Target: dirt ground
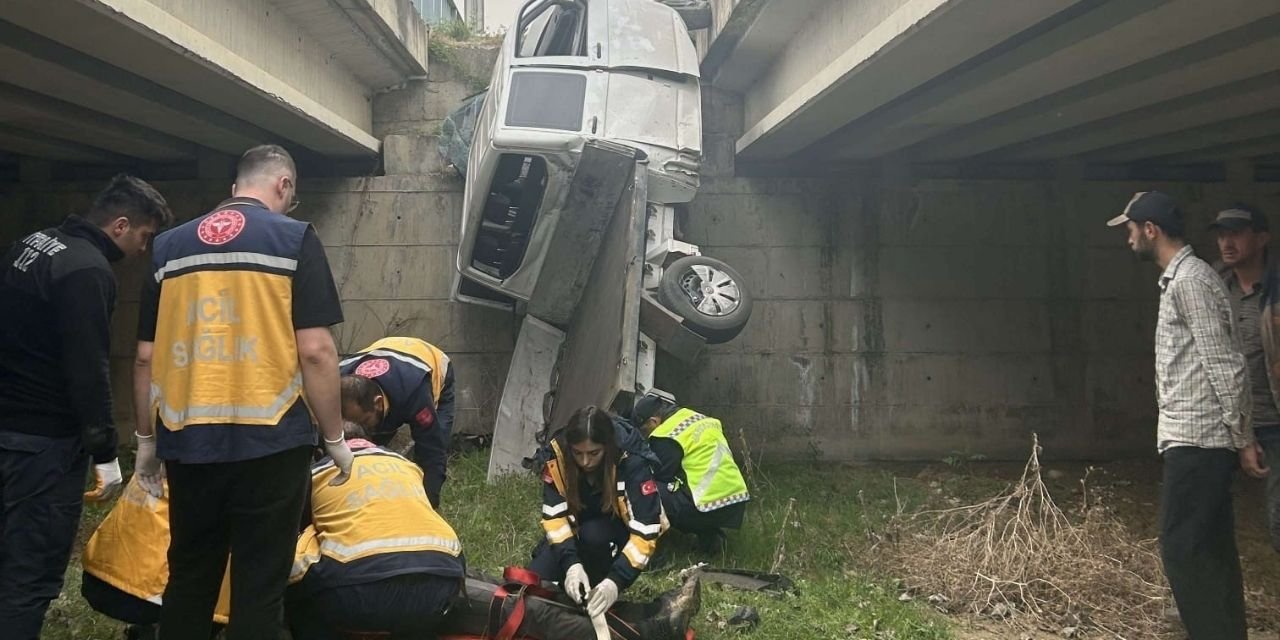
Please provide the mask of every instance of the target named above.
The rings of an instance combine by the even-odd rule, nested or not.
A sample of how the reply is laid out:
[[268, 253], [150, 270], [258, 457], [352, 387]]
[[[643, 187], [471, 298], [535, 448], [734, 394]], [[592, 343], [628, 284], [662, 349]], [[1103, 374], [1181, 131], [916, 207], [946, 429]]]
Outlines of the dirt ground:
[[[1078, 510], [1086, 496], [1090, 505], [1102, 504], [1111, 510], [1138, 539], [1157, 538], [1161, 467], [1159, 459], [1150, 459], [1091, 464], [1044, 462], [1044, 479], [1058, 505], [1065, 511]], [[1246, 589], [1262, 591], [1273, 598], [1280, 598], [1280, 554], [1271, 547], [1267, 534], [1263, 482], [1238, 477], [1234, 490], [1237, 534]], [[1014, 481], [1022, 474], [1023, 464], [1014, 463], [967, 462], [956, 466], [940, 465], [900, 469], [900, 473], [929, 482], [940, 500], [950, 504], [970, 504], [986, 498], [1005, 483]], [[963, 640], [1056, 640], [1063, 637], [1055, 631], [1027, 634], [1012, 630], [997, 621], [974, 618], [957, 619], [957, 636]], [[1251, 640], [1280, 640], [1280, 631], [1272, 620], [1251, 632]]]

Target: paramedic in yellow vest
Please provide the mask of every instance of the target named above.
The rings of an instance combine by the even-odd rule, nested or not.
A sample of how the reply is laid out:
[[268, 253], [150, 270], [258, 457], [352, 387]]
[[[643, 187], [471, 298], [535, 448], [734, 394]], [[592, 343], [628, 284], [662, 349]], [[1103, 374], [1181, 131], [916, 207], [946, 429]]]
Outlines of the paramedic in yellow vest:
[[[160, 616], [163, 592], [168, 579], [167, 553], [169, 538], [168, 499], [163, 495], [157, 497], [148, 493], [134, 476], [117, 502], [86, 543], [82, 558], [83, 568], [81, 594], [95, 611], [128, 624], [125, 635], [126, 640], [149, 640], [154, 639]], [[216, 633], [228, 622], [229, 604], [229, 584], [225, 575], [213, 617]]]
[[575, 602], [586, 605], [590, 616], [603, 615], [648, 566], [662, 531], [658, 488], [644, 452], [624, 449], [620, 430], [630, 425], [617, 425], [607, 412], [591, 405], [573, 413], [565, 427], [536, 455], [542, 464], [543, 495], [542, 518], [545, 539], [536, 550], [529, 568], [546, 580], [559, 583]]
[[724, 537], [723, 528], [737, 529], [741, 527], [749, 494], [744, 478], [733, 457], [719, 420], [676, 405], [674, 396], [655, 388], [636, 402], [632, 417], [634, 422], [648, 438], [650, 448], [660, 461], [654, 468], [665, 513], [673, 528], [697, 535], [701, 547], [708, 552], [720, 551]]
[[448, 452], [454, 416], [454, 379], [450, 358], [440, 349], [421, 339], [404, 337], [389, 337], [378, 341], [340, 363], [344, 419], [362, 426], [376, 445], [386, 446], [404, 424], [409, 424], [414, 443], [412, 459], [424, 470], [424, 485], [433, 507], [439, 509], [441, 488], [445, 481]]
[[343, 481], [352, 459], [342, 434], [338, 356], [328, 327], [343, 320], [338, 294], [320, 241], [312, 225], [286, 216], [296, 205], [296, 166], [287, 151], [273, 144], [250, 148], [240, 160], [231, 197], [210, 212], [155, 238], [152, 277], [146, 278], [142, 292], [134, 386], [138, 443], [136, 472], [143, 486], [159, 496], [160, 459], [169, 482], [171, 539], [168, 555], [170, 571], [161, 618], [161, 640], [207, 638], [220, 580], [232, 555], [230, 639], [277, 638], [283, 623], [283, 598], [307, 487], [308, 470], [317, 441], [316, 421], [326, 449], [343, 473], [333, 479]]
[[423, 486], [421, 469], [407, 459], [362, 439], [364, 432], [360, 426], [348, 423], [346, 432], [355, 455], [349, 482], [336, 486], [331, 482], [340, 472], [329, 457], [312, 466], [309, 520], [297, 542], [286, 607], [293, 640], [323, 640], [340, 637], [344, 633], [390, 633], [392, 638], [434, 637], [443, 617], [462, 590], [465, 568], [459, 539], [448, 523], [429, 505]]

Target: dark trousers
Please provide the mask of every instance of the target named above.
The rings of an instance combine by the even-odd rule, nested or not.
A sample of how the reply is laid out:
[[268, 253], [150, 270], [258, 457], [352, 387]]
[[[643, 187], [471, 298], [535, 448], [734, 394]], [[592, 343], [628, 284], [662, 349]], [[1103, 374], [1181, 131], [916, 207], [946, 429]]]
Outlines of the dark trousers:
[[1265, 497], [1267, 514], [1267, 523], [1271, 544], [1276, 551], [1280, 553], [1280, 427], [1273, 427], [1268, 429], [1259, 429], [1257, 433], [1259, 442], [1265, 451], [1266, 458], [1265, 463], [1271, 469], [1266, 481]]
[[375, 632], [390, 633], [392, 639], [432, 637], [439, 631], [442, 618], [459, 595], [461, 579], [421, 574], [409, 574], [366, 583], [333, 587], [302, 597], [295, 597], [295, 590], [291, 589], [287, 597], [287, 612], [293, 640], [338, 640], [346, 633], [356, 632], [367, 633]]
[[723, 529], [739, 529], [744, 519], [747, 503], [743, 502], [737, 503], [706, 512], [698, 510], [687, 487], [682, 487], [674, 492], [669, 491], [666, 485], [660, 483], [659, 491], [664, 510], [672, 527], [678, 530], [695, 534], [717, 534]]
[[1177, 447], [1165, 451], [1162, 496], [1160, 545], [1165, 572], [1171, 586], [1181, 619], [1191, 640], [1247, 640], [1241, 570], [1235, 539], [1231, 489], [1232, 480], [1239, 456], [1232, 450]]
[[161, 606], [125, 592], [86, 571], [82, 575], [81, 595], [95, 611], [111, 618], [134, 625], [153, 625], [158, 623], [160, 619]]
[[39, 637], [47, 608], [60, 592], [80, 519], [88, 460], [79, 438], [51, 438], [0, 431], [0, 636], [15, 640], [33, 640]]
[[[576, 545], [578, 556], [593, 585], [606, 578], [617, 554], [621, 552], [628, 540], [629, 532], [625, 525], [616, 517], [591, 519], [581, 522], [576, 535]], [[568, 567], [562, 566], [559, 557], [547, 541], [543, 539], [535, 549], [529, 569], [537, 573], [544, 581], [562, 582]]]
[[293, 558], [304, 499], [309, 492], [311, 447], [300, 447], [257, 459], [227, 463], [194, 464], [166, 463], [170, 492], [171, 541], [168, 553], [170, 576], [163, 598], [160, 634], [161, 640], [184, 640], [209, 637], [213, 614], [230, 552], [231, 558], [231, 614], [227, 634], [231, 640], [265, 639], [278, 640], [283, 629], [283, 598]]

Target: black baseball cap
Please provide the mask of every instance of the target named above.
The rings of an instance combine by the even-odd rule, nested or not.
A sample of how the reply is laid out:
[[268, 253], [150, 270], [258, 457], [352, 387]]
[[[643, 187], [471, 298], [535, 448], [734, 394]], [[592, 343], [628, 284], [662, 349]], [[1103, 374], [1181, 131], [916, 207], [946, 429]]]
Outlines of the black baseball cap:
[[1265, 215], [1252, 208], [1240, 205], [1236, 205], [1231, 208], [1220, 211], [1214, 221], [1209, 227], [1212, 230], [1224, 229], [1233, 230], [1251, 229], [1257, 232], [1264, 232], [1269, 231], [1269, 224]]
[[1108, 221], [1107, 225], [1112, 227], [1123, 225], [1130, 221], [1137, 223], [1152, 222], [1166, 231], [1180, 235], [1184, 227], [1183, 216], [1174, 199], [1168, 195], [1158, 191], [1136, 192], [1121, 214]]
[[656, 388], [650, 390], [635, 403], [632, 413], [632, 423], [637, 426], [642, 425], [651, 418], [660, 414], [668, 408], [674, 406], [676, 402], [675, 397], [669, 393]]

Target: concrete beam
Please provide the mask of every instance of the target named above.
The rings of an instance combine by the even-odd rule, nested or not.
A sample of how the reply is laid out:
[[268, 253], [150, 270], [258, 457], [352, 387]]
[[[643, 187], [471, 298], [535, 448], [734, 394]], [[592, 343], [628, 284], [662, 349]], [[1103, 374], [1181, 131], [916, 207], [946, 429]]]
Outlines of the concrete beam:
[[[1075, 50], [1089, 51], [1090, 42], [1100, 33], [1118, 24], [1125, 24], [1159, 6], [1168, 0], [1133, 0], [1113, 3], [1081, 2], [1019, 33], [1010, 33], [1007, 40], [958, 65], [946, 74], [933, 79], [863, 118], [852, 121], [817, 145], [812, 153], [822, 157], [849, 159], [872, 159], [940, 133], [971, 118], [998, 111], [1071, 82], [1083, 74], [1092, 74], [1096, 65], [1072, 65], [1067, 57]], [[1052, 68], [1056, 72], [1045, 76], [1042, 68]], [[1110, 59], [1103, 69], [1118, 62]]]
[[117, 118], [10, 84], [0, 82], [0, 122], [51, 136], [76, 140], [86, 145], [152, 161], [169, 161], [188, 160], [195, 156], [197, 146], [187, 141]]
[[13, 0], [0, 5], [0, 17], [114, 66], [131, 72], [225, 113], [249, 121], [325, 155], [374, 155], [380, 146], [371, 133], [370, 90], [340, 65], [329, 64], [328, 50], [302, 32], [266, 0], [228, 0], [218, 3], [193, 3], [170, 0]]
[[[1146, 63], [1147, 73], [1159, 74], [1186, 63], [1175, 55], [1163, 60], [1163, 66], [1155, 60], [1220, 33], [1236, 30], [1280, 13], [1280, 6], [1246, 0], [1224, 0], [1210, 4], [1197, 0], [1125, 0], [1117, 2], [1083, 3], [1014, 38], [946, 76], [915, 91], [887, 107], [853, 123], [823, 141], [815, 154], [846, 159], [869, 159], [915, 144], [938, 134], [1128, 67]], [[1238, 47], [1249, 41], [1241, 39], [1233, 44]], [[1255, 30], [1254, 40], [1265, 36]]]
[[720, 31], [703, 61], [701, 70], [703, 78], [711, 81], [716, 88], [736, 92], [744, 92], [756, 78], [768, 70], [777, 54], [785, 48], [801, 29], [812, 13], [825, 0], [755, 0], [739, 3], [733, 8], [731, 16]]
[[212, 148], [237, 155], [250, 146], [280, 138], [256, 126], [128, 71], [101, 61], [0, 19], [0, 80], [67, 102], [73, 103]]
[[23, 155], [72, 163], [122, 165], [134, 164], [136, 159], [70, 141], [37, 134], [26, 130], [0, 124], [0, 149]]
[[1223, 87], [1218, 87], [1176, 100], [1154, 104], [1116, 116], [1076, 127], [1055, 134], [1034, 139], [1013, 147], [993, 152], [992, 156], [1005, 160], [1036, 160], [1074, 156], [1132, 141], [1169, 134], [1210, 124], [1224, 120], [1244, 117], [1274, 109], [1280, 104], [1280, 71]]
[[407, 78], [427, 75], [429, 29], [409, 0], [272, 0], [297, 26], [331, 50], [332, 56], [370, 88], [381, 89], [404, 82]]
[[[800, 36], [796, 37], [746, 97], [747, 130], [737, 143], [737, 152], [747, 158], [784, 158], [802, 149], [834, 131], [1010, 39], [1010, 35], [1024, 31], [1079, 3], [1071, 0], [1008, 3], [1000, 0], [892, 0], [884, 2], [831, 2], [813, 13]], [[862, 12], [862, 19], [879, 19], [860, 37], [850, 35], [850, 13]], [[796, 88], [791, 86], [796, 76], [809, 79]]]
[[1280, 134], [1277, 135], [1254, 137], [1243, 141], [1199, 149], [1189, 152], [1158, 157], [1152, 160], [1164, 164], [1187, 164], [1228, 162], [1237, 159], [1254, 159], [1257, 164], [1277, 163], [1280, 159], [1272, 156], [1280, 152]]
[[1127, 112], [1150, 103], [1152, 96], [1160, 96], [1170, 100], [1247, 80], [1261, 74], [1280, 70], [1280, 57], [1274, 54], [1280, 44], [1280, 37], [1270, 37], [1280, 25], [1280, 21], [1267, 19], [1250, 26], [1205, 40], [1171, 55], [1173, 59], [1157, 59], [1120, 70], [959, 128], [918, 145], [913, 151], [917, 158], [928, 161], [947, 161], [976, 156], [1039, 136], [1061, 131]]
[[1126, 163], [1217, 147], [1224, 145], [1280, 134], [1280, 109], [1273, 109], [1262, 113], [1186, 130], [1170, 135], [1161, 135], [1104, 149], [1084, 156], [1086, 161], [1101, 163]]

